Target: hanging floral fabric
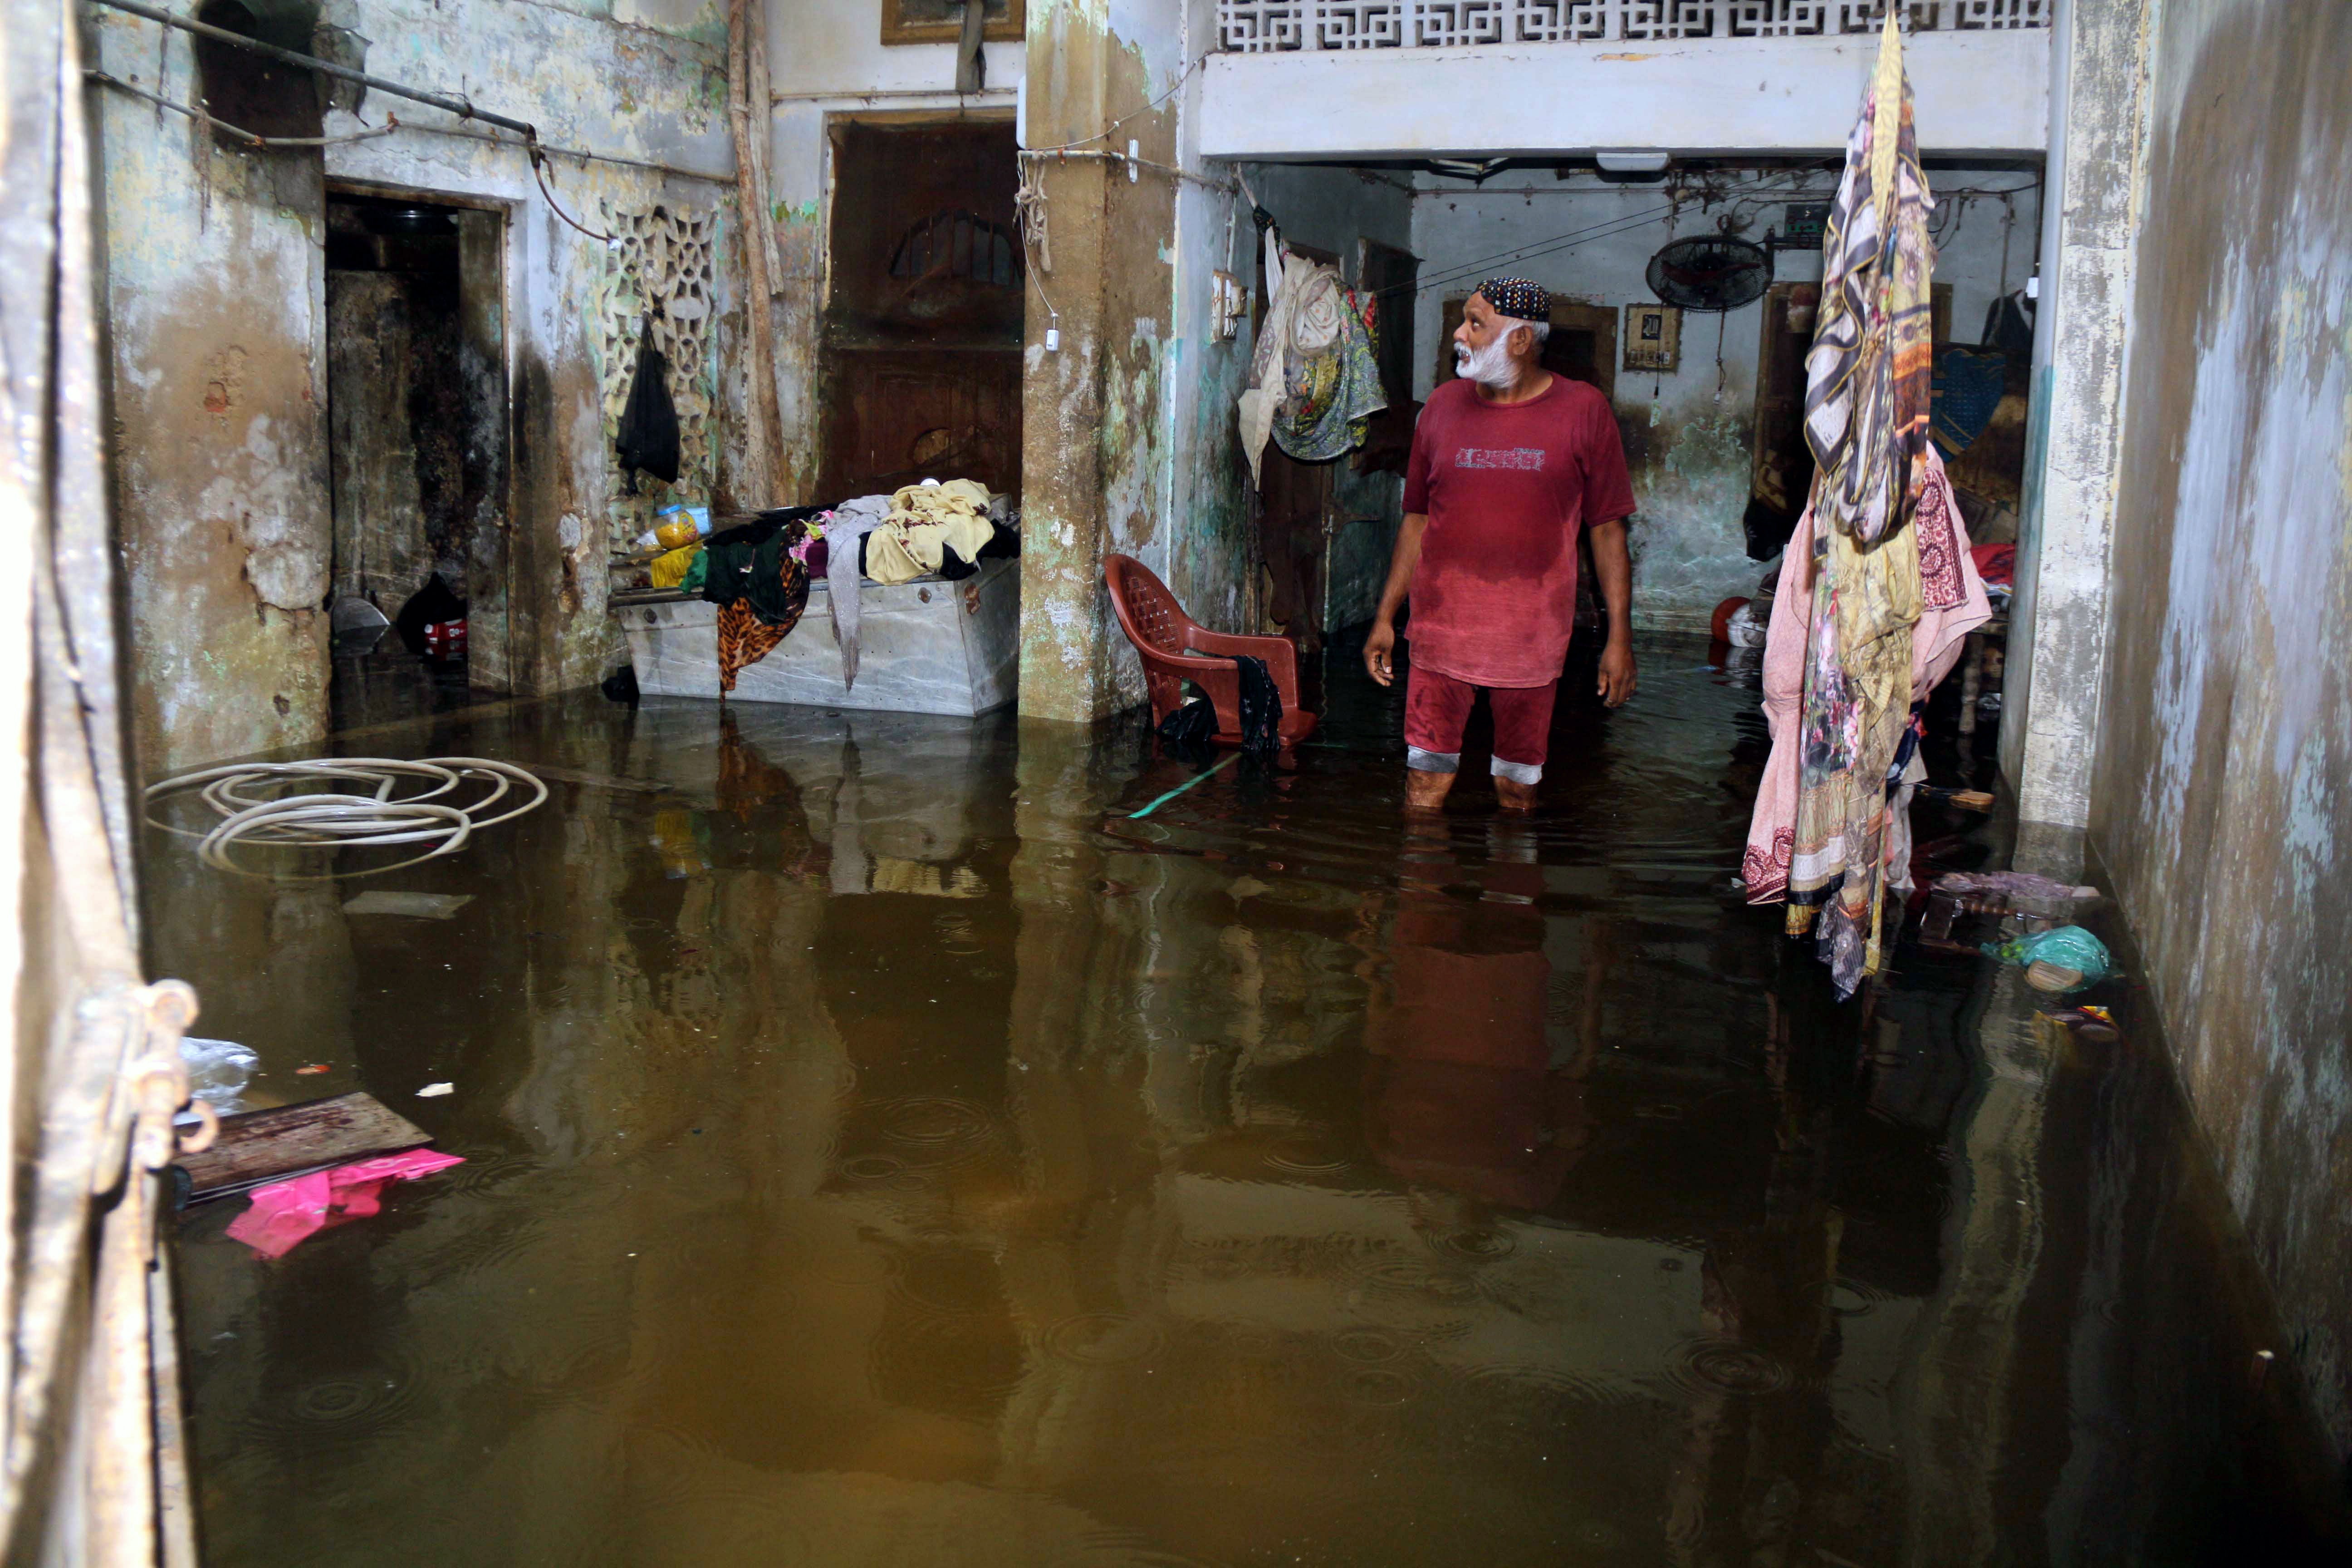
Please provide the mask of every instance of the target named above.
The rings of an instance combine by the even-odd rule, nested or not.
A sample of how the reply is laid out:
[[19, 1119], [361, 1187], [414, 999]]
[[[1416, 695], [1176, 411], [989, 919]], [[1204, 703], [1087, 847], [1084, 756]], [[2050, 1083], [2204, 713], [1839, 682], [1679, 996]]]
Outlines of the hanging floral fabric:
[[1271, 434], [1276, 445], [1296, 460], [1318, 463], [1342, 456], [1361, 444], [1370, 416], [1387, 405], [1377, 361], [1371, 301], [1339, 287], [1333, 274], [1328, 302], [1337, 308], [1339, 320], [1330, 347], [1315, 356], [1294, 358], [1286, 384], [1287, 396], [1277, 409]]
[[1928, 472], [1925, 460], [1930, 375], [1928, 192], [1918, 161], [1899, 34], [1890, 9], [1871, 84], [1847, 148], [1844, 174], [1826, 226], [1822, 312], [1808, 365], [1805, 432], [1818, 466], [1812, 498], [1812, 608], [1801, 713], [1801, 785], [1787, 894], [1790, 934], [1814, 933], [1842, 997], [1882, 966], [1881, 926], [1890, 773], [1910, 713], [1913, 628], [1924, 609], [1919, 537], [1911, 523]]
[[1265, 264], [1272, 291], [1253, 353], [1249, 386], [1239, 398], [1239, 424], [1254, 484], [1258, 481], [1264, 447], [1269, 437], [1296, 460], [1317, 462], [1339, 457], [1360, 444], [1369, 416], [1387, 405], [1376, 360], [1370, 302], [1346, 289], [1334, 268], [1289, 252], [1272, 228], [1267, 229]]

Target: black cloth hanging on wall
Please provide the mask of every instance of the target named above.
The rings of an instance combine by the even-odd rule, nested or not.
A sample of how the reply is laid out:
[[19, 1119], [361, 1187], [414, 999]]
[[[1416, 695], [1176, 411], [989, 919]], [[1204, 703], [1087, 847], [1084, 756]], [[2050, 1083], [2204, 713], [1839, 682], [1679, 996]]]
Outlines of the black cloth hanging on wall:
[[648, 315], [640, 341], [633, 384], [617, 427], [616, 446], [625, 475], [625, 493], [636, 495], [636, 474], [641, 471], [675, 485], [680, 469], [681, 437], [675, 406], [667, 386], [667, 359], [652, 342], [651, 325], [658, 311]]

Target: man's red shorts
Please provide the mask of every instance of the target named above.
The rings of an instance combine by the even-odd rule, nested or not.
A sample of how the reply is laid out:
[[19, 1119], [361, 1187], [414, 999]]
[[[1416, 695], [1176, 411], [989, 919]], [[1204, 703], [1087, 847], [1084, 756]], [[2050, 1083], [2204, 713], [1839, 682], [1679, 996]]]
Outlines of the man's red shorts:
[[[1464, 729], [1479, 687], [1417, 666], [1409, 670], [1406, 698], [1405, 731], [1409, 767], [1448, 773], [1457, 770]], [[1532, 785], [1541, 779], [1558, 683], [1556, 679], [1538, 688], [1486, 688], [1494, 721], [1493, 774]]]

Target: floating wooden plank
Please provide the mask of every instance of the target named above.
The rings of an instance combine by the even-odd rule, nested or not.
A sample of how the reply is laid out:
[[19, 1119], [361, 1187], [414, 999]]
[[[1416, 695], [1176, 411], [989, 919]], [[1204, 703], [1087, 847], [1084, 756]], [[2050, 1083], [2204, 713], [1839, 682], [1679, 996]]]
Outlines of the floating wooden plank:
[[449, 920], [475, 896], [374, 889], [359, 894], [343, 904], [344, 912], [352, 915], [389, 915], [422, 919]]
[[365, 1092], [355, 1092], [322, 1100], [222, 1118], [215, 1143], [201, 1153], [181, 1155], [177, 1163], [190, 1179], [189, 1202], [201, 1202], [238, 1193], [263, 1184], [341, 1164], [372, 1155], [399, 1152], [431, 1142], [430, 1135]]
[[574, 769], [537, 763], [520, 764], [544, 781], [625, 793], [666, 794], [674, 792], [675, 786], [662, 780], [600, 774]]

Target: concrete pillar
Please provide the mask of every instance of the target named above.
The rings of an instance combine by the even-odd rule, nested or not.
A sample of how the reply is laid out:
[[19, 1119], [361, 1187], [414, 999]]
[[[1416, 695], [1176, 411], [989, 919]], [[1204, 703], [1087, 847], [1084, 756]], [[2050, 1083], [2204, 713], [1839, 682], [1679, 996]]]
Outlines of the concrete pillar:
[[1141, 552], [1170, 525], [1172, 421], [1170, 417], [1175, 180], [1158, 170], [1129, 170], [1102, 153], [1125, 153], [1133, 141], [1141, 158], [1164, 166], [1176, 163], [1175, 100], [1153, 107], [1181, 72], [1185, 15], [1176, 0], [1119, 7], [1115, 26], [1103, 7], [1065, 0], [1031, 0], [1022, 144], [1028, 149], [1069, 148], [1087, 156], [1031, 162], [1028, 177], [1045, 197], [1045, 241], [1032, 245], [1024, 399], [1022, 713], [1084, 722], [1141, 700], [1140, 669], [1118, 631], [1102, 584], [1102, 560], [1110, 552]]
[[2126, 331], [2144, 196], [2150, 0], [2060, 0], [2053, 23], [2049, 158], [2041, 258], [2031, 428], [2000, 752], [2002, 772], [2015, 788], [2021, 819], [2079, 827], [2086, 825], [2107, 631], [2108, 551], [2114, 519]]

